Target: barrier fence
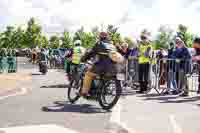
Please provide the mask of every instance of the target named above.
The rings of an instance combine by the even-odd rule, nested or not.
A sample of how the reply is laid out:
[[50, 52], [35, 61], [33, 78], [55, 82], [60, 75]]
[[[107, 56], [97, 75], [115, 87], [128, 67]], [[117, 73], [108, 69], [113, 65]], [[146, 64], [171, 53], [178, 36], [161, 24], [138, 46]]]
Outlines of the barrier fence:
[[17, 72], [17, 58], [15, 57], [0, 57], [0, 73], [13, 73]]
[[[184, 60], [172, 59], [165, 58], [161, 59], [153, 59], [150, 64], [149, 77], [149, 89], [154, 89], [157, 93], [161, 94], [167, 91], [174, 91], [172, 90], [181, 91], [189, 91], [194, 92], [198, 91], [199, 85], [199, 77], [200, 65], [195, 63], [190, 60]], [[127, 82], [131, 82], [132, 84], [136, 84], [140, 81], [138, 81], [139, 73], [138, 69], [139, 63], [138, 65], [138, 61], [135, 57], [135, 59], [129, 59], [127, 63], [126, 64], [126, 78]]]

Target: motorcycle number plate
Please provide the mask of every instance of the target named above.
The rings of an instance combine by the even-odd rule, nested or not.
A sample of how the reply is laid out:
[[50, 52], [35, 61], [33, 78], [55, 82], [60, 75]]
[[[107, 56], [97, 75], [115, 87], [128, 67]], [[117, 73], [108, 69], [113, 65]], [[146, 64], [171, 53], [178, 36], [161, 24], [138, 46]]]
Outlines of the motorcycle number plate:
[[116, 76], [118, 81], [119, 80], [124, 81], [125, 79], [125, 75], [121, 73], [118, 73]]

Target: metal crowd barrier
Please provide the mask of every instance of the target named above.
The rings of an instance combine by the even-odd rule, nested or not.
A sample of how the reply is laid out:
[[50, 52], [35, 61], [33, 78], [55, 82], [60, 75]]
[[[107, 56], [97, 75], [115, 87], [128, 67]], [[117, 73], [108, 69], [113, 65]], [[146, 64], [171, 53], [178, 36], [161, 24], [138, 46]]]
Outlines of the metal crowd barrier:
[[156, 69], [154, 73], [156, 78], [155, 83], [155, 87], [154, 89], [158, 92], [162, 94], [163, 92], [172, 90], [181, 91], [197, 91], [198, 89], [197, 85], [198, 83], [198, 75], [194, 73], [194, 69], [192, 60], [187, 60], [173, 59], [163, 58], [165, 59], [156, 60]]
[[15, 57], [0, 57], [0, 73], [15, 73], [17, 70], [17, 58]]
[[[150, 66], [149, 83], [149, 90], [148, 92], [152, 90], [153, 88], [158, 94], [162, 94], [166, 91], [169, 91], [174, 89], [179, 90], [183, 90], [195, 92], [198, 90], [198, 78], [200, 69], [200, 65], [194, 63], [190, 60], [183, 60], [163, 58], [164, 59], [152, 59]], [[136, 58], [132, 58], [127, 61], [126, 66], [126, 79], [127, 83], [131, 84], [132, 82], [131, 87], [133, 87], [132, 84], [138, 84], [138, 75], [139, 77], [138, 68], [138, 59]]]

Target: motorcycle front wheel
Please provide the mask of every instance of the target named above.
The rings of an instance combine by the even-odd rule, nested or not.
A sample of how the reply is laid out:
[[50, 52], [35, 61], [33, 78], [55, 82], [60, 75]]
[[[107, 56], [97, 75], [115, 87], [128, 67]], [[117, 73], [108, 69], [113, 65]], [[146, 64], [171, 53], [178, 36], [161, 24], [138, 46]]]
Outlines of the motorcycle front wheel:
[[98, 96], [98, 101], [101, 107], [105, 110], [109, 110], [113, 108], [118, 101], [120, 97], [122, 90], [121, 84], [120, 82], [122, 81], [116, 80], [112, 80], [114, 81], [110, 81], [106, 82], [100, 90], [100, 92]]

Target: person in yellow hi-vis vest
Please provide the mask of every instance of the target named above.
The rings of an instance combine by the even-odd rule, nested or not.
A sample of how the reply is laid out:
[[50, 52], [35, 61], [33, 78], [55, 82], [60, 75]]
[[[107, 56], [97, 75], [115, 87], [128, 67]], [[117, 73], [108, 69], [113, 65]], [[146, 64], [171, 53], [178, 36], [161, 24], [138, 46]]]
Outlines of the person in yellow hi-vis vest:
[[74, 43], [75, 46], [72, 51], [72, 66], [75, 70], [80, 63], [81, 61], [81, 59], [84, 55], [86, 51], [86, 49], [80, 45], [83, 43], [79, 40], [76, 40]]
[[148, 39], [148, 34], [144, 33], [142, 34], [141, 35], [141, 40], [139, 44], [139, 77], [140, 89], [138, 93], [145, 93], [143, 92], [147, 91], [149, 75], [150, 71], [150, 67], [151, 55], [152, 47], [150, 41]]

